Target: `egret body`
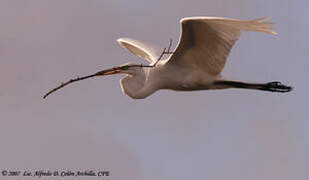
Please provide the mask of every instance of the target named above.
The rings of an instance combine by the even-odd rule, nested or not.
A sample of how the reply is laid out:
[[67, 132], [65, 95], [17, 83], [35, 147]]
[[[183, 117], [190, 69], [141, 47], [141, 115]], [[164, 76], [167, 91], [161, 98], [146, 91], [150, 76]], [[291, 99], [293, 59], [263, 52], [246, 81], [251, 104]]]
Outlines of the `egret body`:
[[[169, 89], [179, 91], [187, 91], [216, 89], [239, 88], [251, 89], [275, 92], [288, 92], [293, 89], [278, 82], [260, 83], [250, 83], [228, 80], [221, 76], [221, 72], [224, 67], [227, 58], [234, 44], [240, 36], [242, 31], [258, 31], [270, 34], [276, 34], [272, 29], [272, 22], [266, 22], [267, 18], [258, 19], [245, 21], [227, 18], [213, 17], [191, 17], [183, 18], [180, 22], [182, 32], [176, 49], [172, 52], [170, 51], [171, 43], [167, 51], [160, 52], [160, 49], [143, 42], [127, 38], [118, 39], [118, 43], [132, 53], [148, 61], [150, 65], [135, 64], [129, 63], [109, 69], [104, 70], [88, 76], [74, 79], [62, 84], [54, 89], [45, 94], [44, 98], [55, 91], [73, 82], [93, 77], [122, 73], [126, 75], [121, 81], [121, 88], [124, 93], [134, 99], [143, 99], [160, 89]], [[171, 55], [166, 59], [161, 59], [165, 53]]]

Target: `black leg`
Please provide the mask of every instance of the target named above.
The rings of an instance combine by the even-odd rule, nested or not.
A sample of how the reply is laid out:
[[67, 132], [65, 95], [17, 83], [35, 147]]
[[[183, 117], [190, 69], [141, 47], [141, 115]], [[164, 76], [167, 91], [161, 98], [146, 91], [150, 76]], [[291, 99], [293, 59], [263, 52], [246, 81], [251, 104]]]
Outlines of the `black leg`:
[[221, 86], [228, 88], [238, 88], [251, 89], [267, 91], [274, 92], [279, 92], [283, 93], [286, 92], [290, 92], [293, 88], [289, 86], [283, 85], [282, 83], [275, 81], [276, 82], [271, 82], [264, 84], [260, 84], [248, 83], [233, 81], [215, 81], [213, 84], [216, 86]]

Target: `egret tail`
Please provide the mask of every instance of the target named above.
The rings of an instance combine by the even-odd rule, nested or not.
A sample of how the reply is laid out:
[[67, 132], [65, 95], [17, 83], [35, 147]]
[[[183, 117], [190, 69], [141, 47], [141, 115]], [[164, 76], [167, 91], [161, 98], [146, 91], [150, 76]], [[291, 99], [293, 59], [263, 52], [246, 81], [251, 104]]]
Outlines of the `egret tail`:
[[277, 82], [271, 82], [263, 84], [255, 83], [247, 83], [235, 81], [216, 81], [215, 80], [214, 85], [219, 86], [225, 88], [236, 88], [251, 89], [267, 91], [274, 92], [279, 92], [281, 93], [290, 92], [293, 88], [289, 86], [283, 85], [282, 83], [275, 81]]

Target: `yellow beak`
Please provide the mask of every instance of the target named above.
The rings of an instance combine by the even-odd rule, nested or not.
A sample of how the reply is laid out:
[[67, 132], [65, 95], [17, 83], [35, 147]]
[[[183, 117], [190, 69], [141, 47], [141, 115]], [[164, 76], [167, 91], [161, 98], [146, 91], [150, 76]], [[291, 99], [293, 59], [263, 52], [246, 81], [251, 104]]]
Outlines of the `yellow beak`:
[[97, 72], [96, 75], [97, 76], [102, 76], [107, 75], [116, 74], [121, 72], [121, 68], [119, 67], [113, 67], [115, 68], [108, 69], [101, 71]]

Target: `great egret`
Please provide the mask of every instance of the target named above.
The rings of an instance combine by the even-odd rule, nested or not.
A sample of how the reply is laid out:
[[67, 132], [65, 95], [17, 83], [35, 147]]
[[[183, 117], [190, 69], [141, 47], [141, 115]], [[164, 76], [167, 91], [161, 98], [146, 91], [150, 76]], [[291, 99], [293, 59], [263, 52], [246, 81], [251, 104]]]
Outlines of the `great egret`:
[[[149, 61], [150, 65], [134, 64], [130, 63], [109, 69], [104, 70], [88, 76], [74, 79], [62, 84], [44, 95], [43, 99], [55, 91], [73, 82], [93, 77], [122, 73], [127, 75], [121, 81], [121, 88], [124, 93], [134, 99], [142, 99], [147, 97], [159, 89], [169, 89], [179, 91], [187, 91], [216, 89], [239, 88], [251, 89], [275, 92], [288, 92], [292, 90], [292, 87], [286, 86], [279, 82], [259, 83], [249, 83], [229, 80], [224, 78], [220, 75], [230, 51], [232, 47], [239, 37], [242, 31], [258, 31], [270, 34], [276, 34], [272, 29], [272, 22], [265, 22], [269, 18], [264, 18], [252, 20], [239, 20], [227, 18], [215, 17], [188, 17], [180, 20], [181, 28], [182, 31], [178, 45], [174, 52], [170, 52], [171, 42], [167, 52], [165, 48], [161, 54], [158, 49], [143, 42], [127, 38], [118, 39], [119, 44], [135, 55], [136, 55]], [[164, 54], [171, 54], [167, 59], [161, 59]]]

